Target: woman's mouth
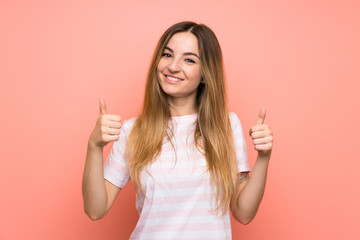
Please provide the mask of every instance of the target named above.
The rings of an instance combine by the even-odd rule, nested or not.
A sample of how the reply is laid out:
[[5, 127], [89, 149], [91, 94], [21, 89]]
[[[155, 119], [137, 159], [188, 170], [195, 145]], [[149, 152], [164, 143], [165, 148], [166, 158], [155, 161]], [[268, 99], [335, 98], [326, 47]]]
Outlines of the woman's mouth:
[[180, 78], [172, 77], [174, 76], [165, 75], [165, 80], [166, 78], [167, 82], [172, 83], [177, 83], [182, 81], [182, 79]]

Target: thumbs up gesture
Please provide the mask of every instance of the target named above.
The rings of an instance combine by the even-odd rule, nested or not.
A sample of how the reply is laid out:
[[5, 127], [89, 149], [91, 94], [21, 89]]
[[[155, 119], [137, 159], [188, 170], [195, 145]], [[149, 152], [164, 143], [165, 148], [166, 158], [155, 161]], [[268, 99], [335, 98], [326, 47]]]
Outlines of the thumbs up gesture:
[[89, 145], [99, 147], [103, 147], [109, 143], [110, 142], [115, 141], [119, 139], [120, 130], [121, 126], [121, 117], [117, 115], [115, 115], [107, 114], [107, 111], [105, 102], [101, 97], [99, 100], [99, 108], [100, 112], [94, 129], [89, 139]]
[[273, 135], [272, 131], [269, 126], [270, 125], [264, 124], [264, 120], [266, 115], [266, 110], [264, 107], [260, 110], [256, 124], [250, 129], [249, 134], [252, 138], [255, 150], [257, 150], [259, 155], [266, 156], [270, 156], [273, 144]]

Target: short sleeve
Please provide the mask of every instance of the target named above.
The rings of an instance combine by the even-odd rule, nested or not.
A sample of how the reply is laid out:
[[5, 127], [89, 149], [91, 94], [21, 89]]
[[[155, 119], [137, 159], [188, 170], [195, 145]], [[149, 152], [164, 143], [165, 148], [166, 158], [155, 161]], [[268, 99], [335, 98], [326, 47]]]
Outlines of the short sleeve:
[[238, 117], [235, 113], [231, 112], [230, 111], [229, 116], [233, 132], [234, 144], [238, 166], [238, 171], [241, 172], [249, 172], [250, 168], [247, 157], [247, 150], [242, 127], [241, 123]]
[[130, 178], [130, 173], [128, 167], [128, 161], [126, 153], [127, 139], [130, 132], [130, 126], [132, 121], [130, 120], [123, 121], [120, 131], [119, 140], [113, 142], [113, 145], [105, 162], [104, 169], [104, 178], [116, 186], [122, 189], [126, 185]]

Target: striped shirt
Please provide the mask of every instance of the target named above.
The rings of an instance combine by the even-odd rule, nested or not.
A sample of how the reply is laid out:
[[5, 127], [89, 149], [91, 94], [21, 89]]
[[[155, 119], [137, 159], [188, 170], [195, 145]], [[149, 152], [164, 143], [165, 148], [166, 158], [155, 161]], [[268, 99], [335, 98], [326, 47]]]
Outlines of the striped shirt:
[[[197, 149], [194, 145], [194, 133], [197, 113], [190, 115], [172, 117], [170, 121], [174, 133], [171, 140], [176, 151], [176, 155], [170, 142], [164, 138], [161, 154], [140, 173], [140, 179], [146, 194], [146, 199], [140, 190], [136, 200], [136, 207], [140, 215], [139, 219], [130, 239], [227, 239], [231, 239], [231, 227], [229, 209], [225, 215], [221, 217], [221, 211], [215, 213], [214, 209], [217, 205], [215, 198], [215, 187], [211, 185], [206, 159]], [[123, 122], [120, 134], [119, 140], [115, 141], [106, 160], [104, 168], [104, 178], [121, 189], [124, 187], [130, 178], [129, 170], [127, 166], [128, 160], [125, 154], [127, 141], [136, 117]], [[247, 152], [241, 123], [236, 114], [231, 112], [229, 115], [233, 132], [239, 172], [251, 171], [247, 159]]]

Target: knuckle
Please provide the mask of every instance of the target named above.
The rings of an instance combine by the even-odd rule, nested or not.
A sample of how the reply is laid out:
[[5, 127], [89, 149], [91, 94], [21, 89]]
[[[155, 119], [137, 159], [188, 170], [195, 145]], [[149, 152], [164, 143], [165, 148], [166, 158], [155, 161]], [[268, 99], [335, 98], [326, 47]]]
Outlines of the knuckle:
[[104, 124], [108, 122], [108, 116], [104, 115], [103, 117], [102, 115], [102, 121]]

